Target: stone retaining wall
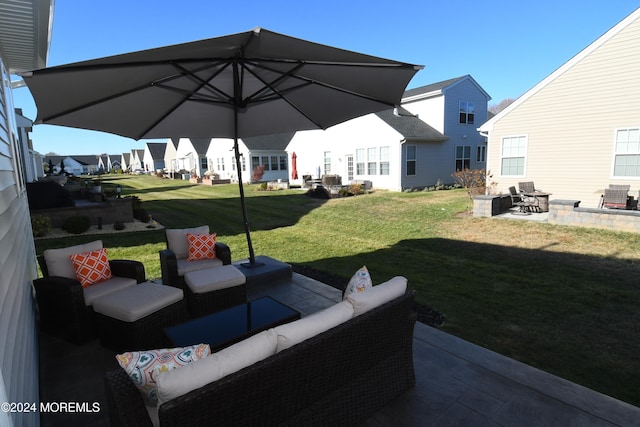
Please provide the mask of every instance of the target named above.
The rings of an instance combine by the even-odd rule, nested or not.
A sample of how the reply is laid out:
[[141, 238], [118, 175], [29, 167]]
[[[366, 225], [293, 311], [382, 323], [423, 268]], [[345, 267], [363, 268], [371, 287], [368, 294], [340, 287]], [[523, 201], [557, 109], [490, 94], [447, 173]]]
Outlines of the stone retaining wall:
[[606, 229], [614, 231], [640, 232], [640, 211], [634, 210], [603, 209], [593, 208], [583, 208], [579, 207], [580, 201], [570, 200], [552, 200], [549, 205], [549, 217], [548, 222], [552, 224], [576, 226]]
[[[626, 210], [591, 208], [579, 208], [580, 201], [572, 200], [551, 200], [549, 204], [548, 223], [552, 224], [596, 228], [618, 231], [635, 232], [640, 233], [640, 210]], [[491, 217], [507, 211], [511, 206], [510, 196], [500, 195], [482, 195], [474, 197], [473, 217]]]

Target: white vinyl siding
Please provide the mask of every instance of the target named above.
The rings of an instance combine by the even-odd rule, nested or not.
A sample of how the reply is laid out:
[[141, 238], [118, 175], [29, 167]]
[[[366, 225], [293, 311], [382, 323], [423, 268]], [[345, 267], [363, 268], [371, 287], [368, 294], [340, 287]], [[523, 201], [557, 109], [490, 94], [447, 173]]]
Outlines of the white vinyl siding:
[[[0, 272], [0, 353], [0, 400], [11, 402], [38, 402], [38, 367], [37, 328], [31, 282], [37, 275], [34, 245], [26, 192], [22, 191], [24, 181], [19, 168], [20, 160], [15, 157], [15, 153], [20, 151], [15, 145], [17, 141], [13, 107], [9, 85], [10, 80], [1, 61], [2, 82], [0, 86]], [[14, 426], [27, 426], [38, 425], [40, 416], [36, 413], [11, 413], [7, 415]], [[1, 424], [4, 417], [0, 417]]]

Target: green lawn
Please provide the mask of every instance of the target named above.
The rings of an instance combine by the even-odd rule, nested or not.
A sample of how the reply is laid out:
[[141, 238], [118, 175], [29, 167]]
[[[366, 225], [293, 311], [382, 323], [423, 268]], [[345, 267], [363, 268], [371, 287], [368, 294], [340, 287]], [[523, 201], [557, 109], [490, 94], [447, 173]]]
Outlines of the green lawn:
[[[322, 200], [307, 197], [299, 190], [260, 192], [257, 186], [245, 186], [254, 247], [256, 255], [267, 255], [295, 265], [302, 265], [343, 277], [345, 282], [363, 264], [369, 268], [374, 282], [378, 283], [397, 275], [407, 276], [410, 287], [418, 290], [418, 300], [445, 314], [447, 319], [444, 331], [640, 407], [640, 313], [640, 235], [486, 218], [473, 218], [465, 214], [467, 199], [464, 190], [405, 193], [378, 191], [368, 195], [340, 199]], [[168, 227], [183, 227], [209, 224], [222, 241], [230, 245], [233, 259], [247, 258], [248, 252], [241, 216], [237, 185], [204, 186], [146, 176], [105, 176], [105, 185], [121, 183], [124, 195], [137, 195], [154, 219]], [[160, 277], [158, 250], [165, 248], [163, 231], [101, 236], [112, 258], [132, 258], [144, 262], [148, 277]], [[37, 240], [37, 251], [93, 240], [95, 235], [63, 239]]]

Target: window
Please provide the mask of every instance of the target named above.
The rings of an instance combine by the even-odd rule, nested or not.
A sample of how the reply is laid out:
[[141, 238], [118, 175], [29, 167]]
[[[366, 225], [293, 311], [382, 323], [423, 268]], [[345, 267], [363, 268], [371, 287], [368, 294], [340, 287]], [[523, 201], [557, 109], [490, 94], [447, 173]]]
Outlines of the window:
[[466, 169], [470, 169], [470, 158], [471, 146], [456, 146], [456, 171], [463, 171]]
[[269, 156], [262, 156], [261, 159], [261, 165], [263, 165], [264, 169], [264, 171], [268, 171], [270, 170], [269, 163]]
[[525, 163], [527, 144], [527, 136], [516, 136], [514, 137], [506, 137], [502, 139], [501, 156], [501, 176], [524, 176], [525, 172]]
[[202, 170], [206, 170], [208, 167], [208, 161], [207, 157], [200, 157], [200, 167]]
[[380, 175], [390, 175], [390, 165], [389, 161], [390, 153], [390, 147], [386, 146], [384, 147], [380, 147]]
[[376, 148], [368, 148], [367, 151], [367, 169], [368, 175], [376, 175], [377, 169], [377, 158], [376, 154], [377, 150]]
[[417, 146], [413, 145], [406, 145], [406, 176], [412, 176], [416, 175], [417, 165]]
[[486, 162], [486, 147], [485, 145], [481, 145], [477, 147], [476, 160], [476, 162], [482, 163]]
[[324, 174], [326, 175], [331, 173], [331, 152], [327, 151], [325, 151], [324, 154]]
[[257, 156], [252, 156], [251, 163], [251, 170], [253, 171], [257, 170], [255, 169], [260, 166], [260, 158]]
[[224, 158], [217, 158], [217, 170], [218, 172], [222, 172], [225, 171]]
[[282, 170], [288, 170], [288, 165], [287, 156], [279, 156], [279, 169]]
[[365, 150], [363, 149], [357, 149], [356, 152], [356, 175], [364, 175], [365, 173]]
[[459, 120], [460, 124], [474, 124], [475, 107], [473, 102], [465, 101], [460, 101], [459, 106]]
[[636, 177], [640, 176], [640, 128], [631, 128], [629, 129], [620, 129], [616, 131], [615, 151], [614, 160], [614, 168], [613, 175], [619, 177], [627, 177], [629, 176]]

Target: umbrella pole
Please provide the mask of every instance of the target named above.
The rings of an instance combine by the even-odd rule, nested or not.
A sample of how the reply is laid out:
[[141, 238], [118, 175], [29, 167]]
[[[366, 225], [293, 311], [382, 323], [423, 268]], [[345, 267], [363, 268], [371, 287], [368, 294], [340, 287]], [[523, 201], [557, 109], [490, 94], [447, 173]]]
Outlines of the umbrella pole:
[[238, 181], [241, 204], [245, 231], [249, 252], [249, 263], [243, 263], [242, 266], [247, 267], [252, 267], [256, 265], [255, 256], [251, 240], [249, 224], [245, 198], [242, 177], [241, 165], [239, 149], [238, 138], [234, 136], [234, 146], [236, 165], [236, 169], [238, 172]]

